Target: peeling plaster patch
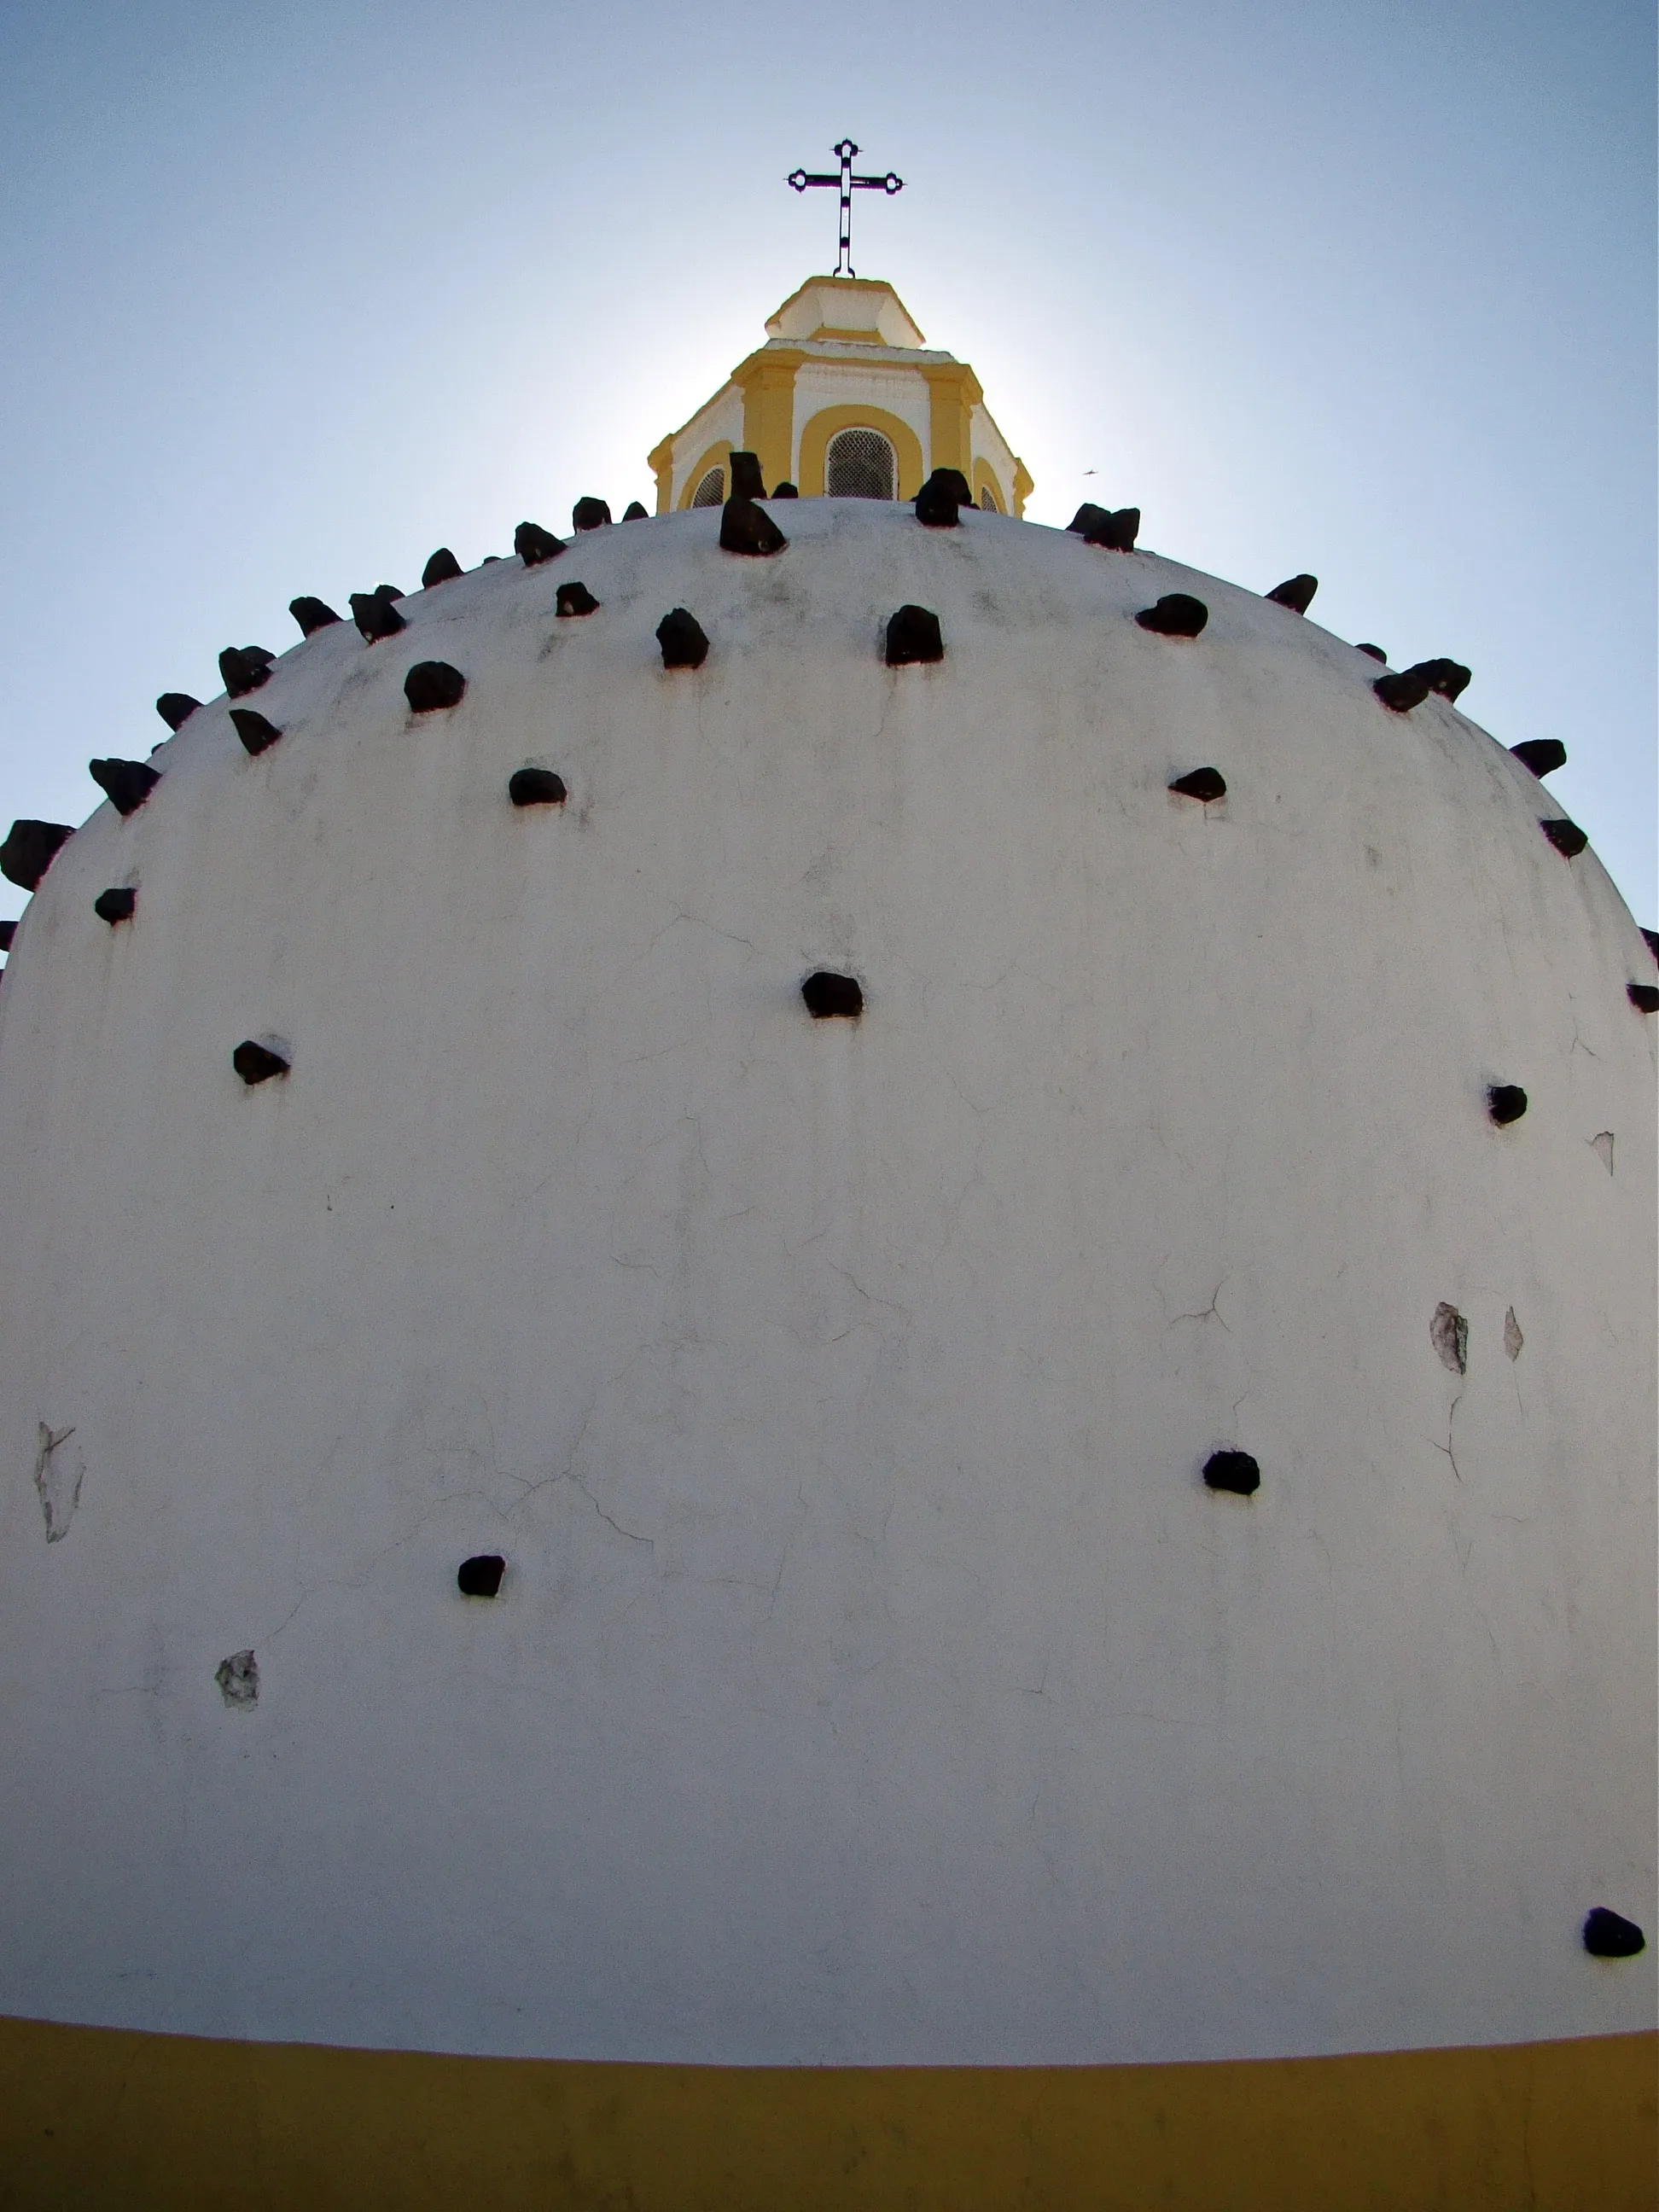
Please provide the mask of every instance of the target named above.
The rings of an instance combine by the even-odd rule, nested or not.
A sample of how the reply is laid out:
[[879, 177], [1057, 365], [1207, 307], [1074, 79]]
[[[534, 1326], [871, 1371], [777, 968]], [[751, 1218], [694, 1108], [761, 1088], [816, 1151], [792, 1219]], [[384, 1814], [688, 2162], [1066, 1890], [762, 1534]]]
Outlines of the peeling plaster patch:
[[1504, 1333], [1504, 1349], [1511, 1363], [1517, 1359], [1523, 1346], [1524, 1338], [1517, 1321], [1514, 1309], [1511, 1305], [1506, 1311]]
[[1589, 1140], [1590, 1146], [1601, 1160], [1610, 1176], [1614, 1173], [1614, 1134], [1609, 1131], [1603, 1131]]
[[1451, 1304], [1443, 1301], [1437, 1305], [1430, 1326], [1431, 1340], [1443, 1364], [1450, 1370], [1462, 1375], [1467, 1373], [1468, 1326], [1467, 1319]]
[[76, 1432], [73, 1426], [55, 1431], [44, 1420], [38, 1425], [39, 1446], [33, 1478], [45, 1519], [48, 1543], [62, 1540], [76, 1512], [85, 1470], [84, 1455], [79, 1447], [66, 1449]]
[[215, 1677], [225, 1705], [231, 1707], [248, 1707], [257, 1703], [258, 1693], [258, 1669], [254, 1650], [248, 1649], [231, 1655], [221, 1662], [216, 1671]]

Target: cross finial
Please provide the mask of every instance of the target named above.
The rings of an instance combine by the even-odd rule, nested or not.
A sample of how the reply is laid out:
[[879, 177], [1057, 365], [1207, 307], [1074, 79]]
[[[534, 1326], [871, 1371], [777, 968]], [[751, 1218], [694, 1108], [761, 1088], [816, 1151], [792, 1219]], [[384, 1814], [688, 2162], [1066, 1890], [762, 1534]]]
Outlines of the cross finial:
[[811, 186], [840, 188], [840, 234], [838, 258], [836, 276], [854, 276], [850, 257], [850, 216], [852, 191], [858, 189], [881, 190], [890, 197], [902, 189], [902, 180], [890, 171], [881, 176], [854, 174], [851, 163], [861, 149], [848, 138], [844, 138], [832, 149], [841, 163], [839, 174], [809, 173], [798, 168], [784, 180], [799, 193]]

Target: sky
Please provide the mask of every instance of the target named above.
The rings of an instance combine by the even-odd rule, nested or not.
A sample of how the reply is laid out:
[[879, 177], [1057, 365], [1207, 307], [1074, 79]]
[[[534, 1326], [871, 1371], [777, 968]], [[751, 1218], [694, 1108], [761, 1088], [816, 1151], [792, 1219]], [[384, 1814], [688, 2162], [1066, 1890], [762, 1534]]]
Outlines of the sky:
[[228, 5], [54, 3], [0, 11], [0, 814], [81, 822], [100, 799], [87, 759], [149, 753], [162, 690], [214, 696], [222, 646], [295, 642], [289, 599], [414, 583], [440, 543], [472, 566], [529, 517], [565, 534], [579, 495], [654, 502], [646, 452], [712, 394], [801, 279], [834, 266], [835, 198], [783, 186], [848, 134], [906, 190], [856, 204], [855, 266], [893, 283], [931, 342], [968, 361], [1037, 486], [1027, 517], [1063, 526], [1080, 500], [1141, 507], [1143, 544], [1257, 590], [1304, 569], [1322, 579], [1311, 620], [1387, 647], [1395, 665], [1448, 654], [1475, 672], [1460, 707], [1505, 744], [1556, 736], [1571, 756], [1550, 788], [1585, 829], [1640, 922], [1656, 921], [1653, 19], [1628, 0], [1322, 0], [887, 4], [671, 6], [641, 0]]

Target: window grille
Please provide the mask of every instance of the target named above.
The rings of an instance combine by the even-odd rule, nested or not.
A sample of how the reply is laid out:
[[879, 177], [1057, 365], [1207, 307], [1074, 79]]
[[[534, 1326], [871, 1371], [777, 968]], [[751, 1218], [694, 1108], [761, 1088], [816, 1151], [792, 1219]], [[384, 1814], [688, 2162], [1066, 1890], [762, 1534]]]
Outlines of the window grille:
[[854, 428], [841, 431], [830, 441], [826, 458], [826, 495], [832, 497], [852, 497], [892, 501], [896, 495], [896, 465], [893, 447], [885, 437], [870, 428]]
[[979, 500], [979, 506], [983, 512], [1001, 513], [994, 492], [988, 484], [981, 487]]
[[697, 484], [690, 503], [694, 509], [722, 505], [724, 501], [725, 477], [723, 469], [717, 467], [706, 472]]

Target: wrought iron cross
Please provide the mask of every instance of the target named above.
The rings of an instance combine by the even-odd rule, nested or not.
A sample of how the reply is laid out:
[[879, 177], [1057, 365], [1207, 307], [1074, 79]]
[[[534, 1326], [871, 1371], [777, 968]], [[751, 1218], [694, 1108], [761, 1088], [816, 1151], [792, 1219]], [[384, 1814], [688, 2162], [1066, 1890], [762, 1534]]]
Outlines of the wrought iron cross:
[[839, 174], [809, 173], [798, 168], [785, 179], [798, 193], [814, 186], [840, 188], [840, 235], [838, 260], [835, 275], [851, 276], [855, 274], [850, 260], [850, 220], [852, 191], [858, 189], [881, 190], [890, 197], [903, 188], [902, 179], [890, 171], [883, 176], [853, 174], [852, 162], [861, 149], [849, 139], [842, 139], [832, 149], [842, 163]]

